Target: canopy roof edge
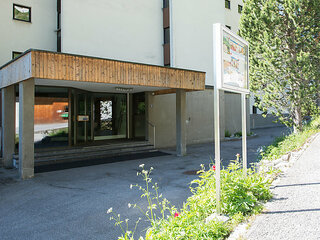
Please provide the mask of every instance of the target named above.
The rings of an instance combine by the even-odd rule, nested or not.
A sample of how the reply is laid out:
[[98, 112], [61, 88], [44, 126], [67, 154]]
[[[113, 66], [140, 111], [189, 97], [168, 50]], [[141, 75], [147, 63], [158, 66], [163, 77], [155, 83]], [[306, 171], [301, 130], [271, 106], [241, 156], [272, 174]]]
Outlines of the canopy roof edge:
[[2, 88], [30, 78], [86, 82], [116, 84], [154, 87], [180, 89], [192, 91], [205, 90], [205, 73], [197, 71], [136, 63], [78, 55], [46, 51], [40, 50], [30, 49], [17, 58], [0, 67], [0, 87]]

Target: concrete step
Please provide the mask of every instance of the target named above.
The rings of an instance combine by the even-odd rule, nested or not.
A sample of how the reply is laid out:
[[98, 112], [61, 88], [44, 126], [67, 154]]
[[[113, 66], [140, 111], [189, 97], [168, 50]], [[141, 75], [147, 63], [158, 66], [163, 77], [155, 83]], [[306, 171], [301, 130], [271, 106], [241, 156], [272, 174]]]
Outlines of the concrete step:
[[141, 150], [137, 150], [118, 152], [111, 153], [109, 154], [84, 156], [80, 156], [72, 158], [68, 158], [54, 159], [38, 161], [35, 162], [35, 166], [49, 165], [52, 164], [63, 163], [79, 161], [84, 161], [92, 159], [100, 159], [105, 158], [118, 157], [128, 155], [139, 154], [146, 153], [157, 152], [158, 150], [152, 148], [152, 149], [145, 150], [147, 149]]
[[[50, 157], [63, 155], [84, 153], [101, 151], [114, 150], [119, 149], [119, 150], [123, 149], [137, 147], [152, 146], [154, 146], [149, 143], [145, 141], [141, 142], [125, 143], [114, 144], [95, 146], [74, 147], [60, 149], [56, 149], [51, 151], [37, 152], [34, 154], [35, 158], [38, 158], [50, 156]], [[12, 158], [18, 159], [19, 158], [18, 154], [16, 154], [12, 156], [14, 157]]]
[[[138, 142], [119, 144], [115, 144], [96, 146], [90, 146], [66, 149], [62, 150], [55, 150], [52, 152], [44, 152], [35, 154], [35, 165], [38, 165], [54, 163], [59, 163], [77, 161], [109, 157], [113, 157], [138, 153], [149, 152], [156, 151], [153, 146], [147, 142], [143, 141], [144, 142]], [[18, 168], [19, 162], [19, 157], [17, 154], [13, 156], [13, 163], [14, 167]]]

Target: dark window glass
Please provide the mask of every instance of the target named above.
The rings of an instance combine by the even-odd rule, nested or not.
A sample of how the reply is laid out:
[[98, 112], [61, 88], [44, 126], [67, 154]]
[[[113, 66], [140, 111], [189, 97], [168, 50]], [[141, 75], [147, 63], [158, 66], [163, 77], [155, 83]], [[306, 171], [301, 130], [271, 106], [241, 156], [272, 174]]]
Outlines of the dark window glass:
[[238, 13], [242, 13], [242, 11], [243, 7], [240, 5], [238, 5]]
[[61, 0], [57, 0], [57, 12], [60, 13], [61, 13]]
[[163, 0], [163, 8], [168, 8], [169, 6], [169, 0]]
[[14, 59], [21, 55], [22, 53], [23, 52], [19, 52], [13, 51], [12, 54], [12, 59]]
[[59, 29], [57, 32], [57, 52], [61, 52], [61, 32]]
[[231, 26], [227, 25], [225, 26], [231, 30]]
[[257, 114], [257, 107], [253, 106], [253, 114]]
[[164, 31], [164, 44], [170, 43], [170, 28], [165, 28]]
[[230, 9], [231, 9], [231, 7], [230, 0], [225, 0], [225, 8]]
[[13, 19], [27, 22], [31, 22], [31, 9], [30, 7], [26, 7], [21, 5], [13, 4]]

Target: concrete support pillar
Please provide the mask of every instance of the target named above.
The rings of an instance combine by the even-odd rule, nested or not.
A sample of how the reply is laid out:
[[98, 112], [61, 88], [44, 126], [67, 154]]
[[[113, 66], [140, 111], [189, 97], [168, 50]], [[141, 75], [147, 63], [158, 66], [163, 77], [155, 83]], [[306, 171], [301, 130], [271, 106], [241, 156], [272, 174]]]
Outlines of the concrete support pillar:
[[34, 83], [34, 79], [30, 79], [19, 83], [19, 170], [20, 178], [25, 179], [34, 177], [34, 100], [35, 92]]
[[182, 156], [186, 155], [186, 140], [187, 142], [186, 135], [186, 94], [185, 90], [179, 89], [177, 89], [176, 94], [176, 151], [178, 156]]
[[12, 161], [15, 148], [15, 87], [16, 86], [12, 85], [10, 86], [2, 89], [2, 129], [3, 137], [2, 141], [3, 145], [3, 159], [4, 167], [7, 168], [11, 168], [13, 167], [13, 163]]

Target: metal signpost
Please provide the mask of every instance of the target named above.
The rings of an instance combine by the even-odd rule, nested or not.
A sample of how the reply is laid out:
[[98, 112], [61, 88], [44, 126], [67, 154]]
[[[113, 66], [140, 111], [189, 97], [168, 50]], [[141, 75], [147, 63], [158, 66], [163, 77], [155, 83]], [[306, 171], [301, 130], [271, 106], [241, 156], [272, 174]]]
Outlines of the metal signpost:
[[215, 155], [216, 177], [216, 197], [217, 213], [221, 214], [220, 197], [221, 192], [220, 179], [220, 170], [221, 166], [220, 155], [220, 128], [219, 91], [222, 90], [241, 94], [242, 122], [242, 150], [243, 170], [245, 175], [247, 172], [247, 155], [246, 132], [246, 95], [249, 94], [249, 44], [243, 39], [218, 23], [213, 25], [213, 51], [214, 85], [214, 118], [215, 140]]

